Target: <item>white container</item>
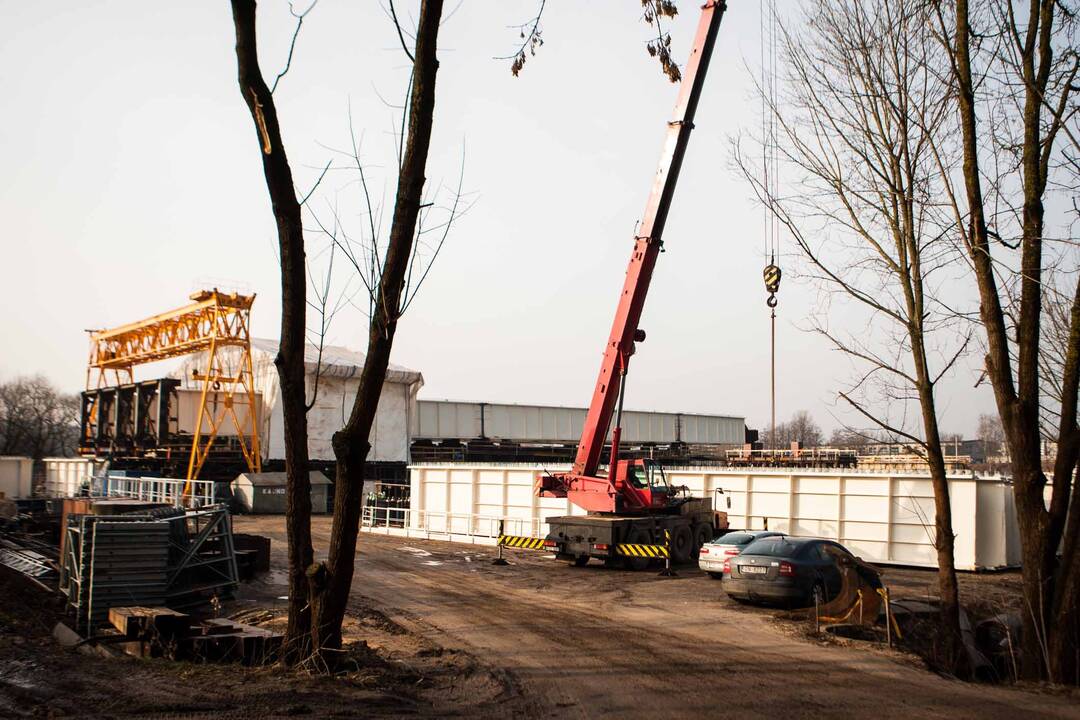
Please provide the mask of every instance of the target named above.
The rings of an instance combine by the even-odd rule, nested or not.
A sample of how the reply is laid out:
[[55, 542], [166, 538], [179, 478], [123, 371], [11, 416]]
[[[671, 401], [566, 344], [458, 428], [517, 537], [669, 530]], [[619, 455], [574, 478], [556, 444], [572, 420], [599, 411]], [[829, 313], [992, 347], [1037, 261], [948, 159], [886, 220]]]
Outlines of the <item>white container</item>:
[[44, 492], [47, 497], [72, 497], [80, 495], [83, 485], [89, 485], [91, 477], [100, 473], [104, 463], [90, 458], [45, 458], [43, 462], [45, 469], [45, 481]]
[[33, 462], [31, 458], [16, 456], [0, 456], [0, 492], [7, 498], [27, 498], [32, 496], [32, 476]]
[[[935, 514], [932, 485], [928, 474], [911, 473], [887, 474], [834, 470], [782, 470], [698, 467], [665, 469], [670, 484], [687, 486], [693, 495], [714, 498], [719, 510], [727, 510], [731, 528], [779, 530], [797, 536], [822, 537], [839, 541], [855, 554], [872, 563], [937, 567], [937, 555], [933, 545]], [[565, 499], [537, 498], [533, 487], [542, 468], [536, 465], [456, 464], [424, 464], [410, 466], [411, 498], [408, 526], [413, 534], [487, 537], [500, 520], [509, 525], [505, 532], [541, 537], [547, 534], [546, 517], [584, 513]], [[966, 571], [1019, 565], [1019, 541], [1011, 486], [1001, 477], [950, 476], [957, 568]], [[567, 466], [550, 466], [547, 471], [565, 470]]]

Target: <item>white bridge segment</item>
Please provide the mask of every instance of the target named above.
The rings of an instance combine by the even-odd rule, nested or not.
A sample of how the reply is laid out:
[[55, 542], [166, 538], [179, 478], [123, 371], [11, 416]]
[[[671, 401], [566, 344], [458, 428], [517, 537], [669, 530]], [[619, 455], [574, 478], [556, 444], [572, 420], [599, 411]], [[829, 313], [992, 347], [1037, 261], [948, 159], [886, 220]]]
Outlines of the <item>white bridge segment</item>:
[[[937, 567], [937, 557], [933, 544], [935, 513], [930, 476], [916, 473], [876, 473], [853, 470], [803, 470], [695, 467], [664, 469], [671, 484], [687, 486], [694, 495], [716, 498], [715, 490], [722, 489], [717, 509], [727, 511], [731, 528], [759, 529], [766, 527], [799, 536], [817, 536], [836, 540], [871, 563]], [[401, 525], [414, 537], [491, 538], [492, 524], [504, 519], [509, 534], [543, 536], [547, 533], [546, 517], [585, 514], [563, 498], [537, 498], [532, 486], [538, 473], [569, 469], [567, 465], [431, 463], [411, 466], [411, 509], [401, 509]], [[970, 570], [1017, 566], [1021, 560], [1011, 485], [1006, 478], [950, 475], [957, 569]]]

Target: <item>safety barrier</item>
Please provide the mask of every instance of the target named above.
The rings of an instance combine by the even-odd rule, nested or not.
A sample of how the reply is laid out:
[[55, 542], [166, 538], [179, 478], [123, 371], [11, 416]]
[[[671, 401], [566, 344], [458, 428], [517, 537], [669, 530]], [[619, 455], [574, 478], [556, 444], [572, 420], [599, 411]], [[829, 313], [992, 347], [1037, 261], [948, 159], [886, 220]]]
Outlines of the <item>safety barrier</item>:
[[642, 558], [669, 559], [669, 549], [664, 545], [638, 544], [616, 544], [616, 553], [623, 556]]
[[453, 513], [374, 505], [363, 507], [360, 529], [364, 532], [421, 539], [429, 539], [496, 546], [500, 536], [533, 537], [546, 535], [546, 523], [536, 518], [508, 518], [468, 513]]

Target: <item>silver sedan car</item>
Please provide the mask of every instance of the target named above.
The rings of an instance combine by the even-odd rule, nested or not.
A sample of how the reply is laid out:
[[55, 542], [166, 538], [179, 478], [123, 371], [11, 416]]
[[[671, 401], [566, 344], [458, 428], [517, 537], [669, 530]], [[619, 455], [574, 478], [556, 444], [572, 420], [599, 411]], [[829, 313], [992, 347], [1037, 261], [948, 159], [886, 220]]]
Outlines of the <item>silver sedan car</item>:
[[702, 546], [699, 555], [699, 567], [715, 579], [722, 579], [724, 560], [737, 555], [748, 545], [755, 540], [766, 537], [783, 536], [782, 532], [763, 530], [745, 530], [729, 532]]

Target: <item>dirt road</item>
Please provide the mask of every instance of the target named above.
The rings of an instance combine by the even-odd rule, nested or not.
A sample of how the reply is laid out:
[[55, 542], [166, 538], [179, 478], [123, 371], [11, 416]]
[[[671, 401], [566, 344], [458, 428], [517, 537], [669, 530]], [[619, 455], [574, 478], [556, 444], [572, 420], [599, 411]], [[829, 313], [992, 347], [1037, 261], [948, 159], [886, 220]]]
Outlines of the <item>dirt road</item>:
[[[723, 714], [736, 717], [865, 717], [914, 716], [922, 718], [1011, 718], [1022, 711], [1026, 716], [1080, 718], [1080, 706], [1074, 697], [949, 681], [913, 666], [908, 659], [872, 651], [817, 644], [777, 626], [766, 613], [743, 609], [724, 597], [719, 583], [694, 570], [681, 570], [678, 578], [606, 569], [598, 565], [577, 569], [538, 554], [515, 552], [508, 567], [492, 566], [493, 548], [363, 534], [361, 538], [354, 592], [370, 599], [396, 621], [417, 628], [444, 647], [466, 651], [492, 667], [507, 671], [540, 716], [589, 718], [627, 716], [702, 718]], [[279, 517], [237, 517], [236, 530], [273, 536], [275, 557], [284, 560], [283, 519]], [[318, 553], [327, 547], [329, 519], [317, 518], [313, 528]]]

